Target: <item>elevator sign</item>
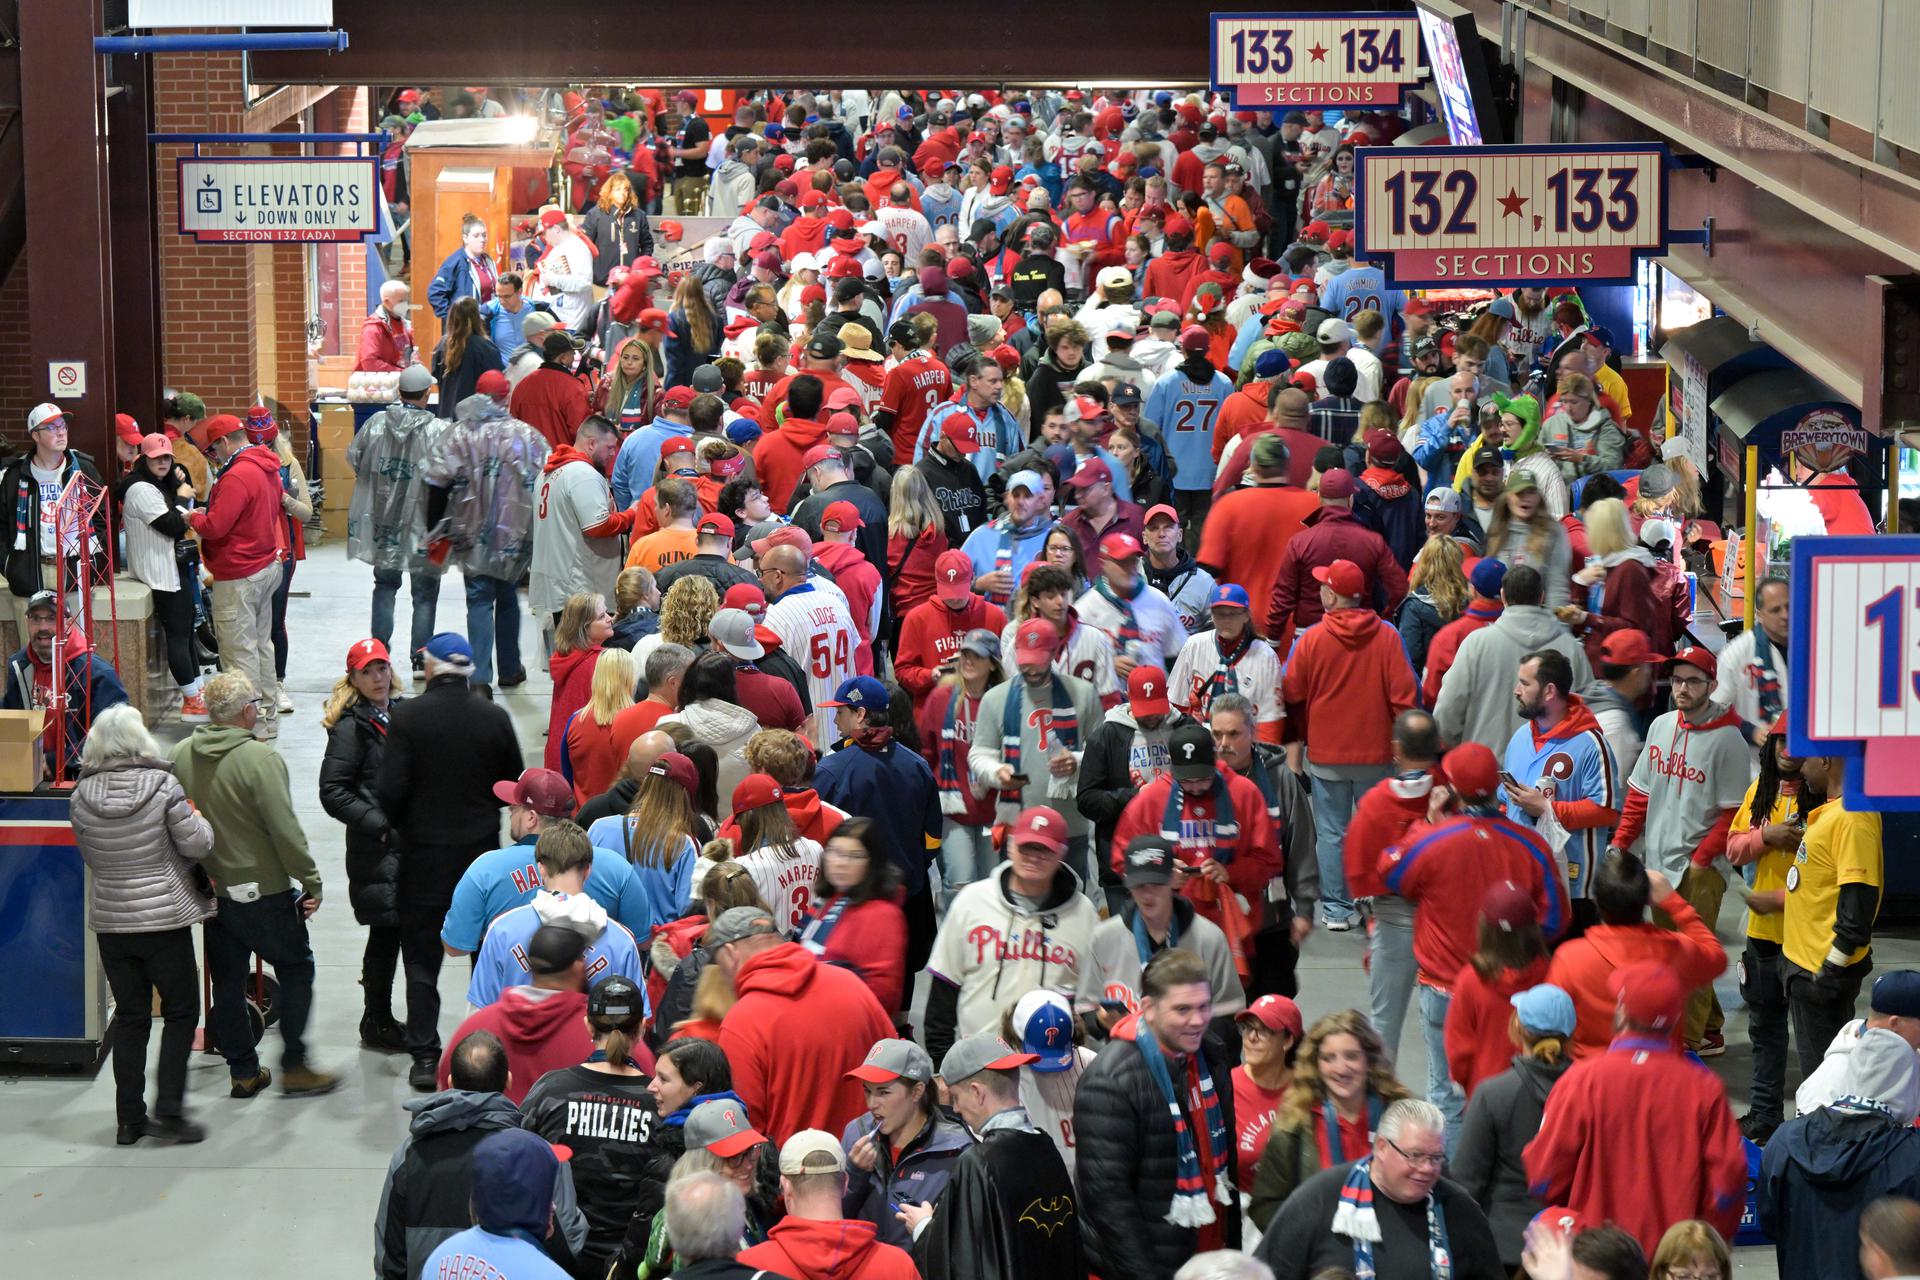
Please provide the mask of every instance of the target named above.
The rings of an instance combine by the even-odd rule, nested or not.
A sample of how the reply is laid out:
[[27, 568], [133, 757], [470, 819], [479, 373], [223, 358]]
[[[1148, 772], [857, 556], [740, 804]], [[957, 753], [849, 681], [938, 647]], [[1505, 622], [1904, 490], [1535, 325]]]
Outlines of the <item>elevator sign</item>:
[[1588, 146], [1448, 146], [1359, 149], [1355, 182], [1355, 256], [1378, 263], [1392, 284], [1403, 287], [1569, 284], [1633, 281], [1637, 259], [1666, 253], [1666, 146], [1650, 143]]
[[1211, 14], [1212, 88], [1227, 95], [1239, 111], [1300, 108], [1396, 106], [1405, 86], [1421, 81], [1419, 22], [1412, 13], [1369, 12], [1237, 13]]
[[182, 157], [178, 161], [179, 197], [179, 232], [204, 243], [294, 242], [354, 242], [372, 236], [378, 231], [379, 159], [360, 157]]

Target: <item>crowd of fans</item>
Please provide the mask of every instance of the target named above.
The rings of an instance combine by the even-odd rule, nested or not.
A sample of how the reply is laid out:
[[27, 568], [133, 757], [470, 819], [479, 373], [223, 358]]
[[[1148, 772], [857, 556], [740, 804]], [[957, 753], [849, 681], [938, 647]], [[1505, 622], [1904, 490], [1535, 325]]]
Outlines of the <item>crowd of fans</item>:
[[[530, 262], [495, 261], [478, 220], [427, 290], [447, 337], [415, 352], [400, 284], [368, 320], [362, 365], [397, 369], [400, 398], [358, 431], [348, 552], [373, 567], [373, 616], [325, 707], [321, 803], [346, 829], [347, 904], [365, 928], [363, 1046], [410, 1059], [411, 1119], [376, 1212], [378, 1275], [935, 1277], [1722, 1277], [1748, 1200], [1791, 1275], [1917, 1274], [1920, 974], [1881, 974], [1858, 1021], [1882, 879], [1879, 817], [1842, 805], [1843, 762], [1785, 753], [1786, 583], [1761, 583], [1756, 627], [1726, 644], [1693, 614], [1684, 559], [1710, 533], [1698, 472], [1631, 407], [1612, 340], [1571, 290], [1513, 289], [1460, 327], [1351, 256], [1352, 147], [1398, 136], [1397, 117], [1228, 112], [1195, 96], [859, 93], [746, 100], [719, 133], [682, 97], [562, 98], [575, 204], [544, 211]], [[73, 825], [94, 876], [93, 922], [117, 1000], [118, 1140], [201, 1138], [182, 1095], [198, 1000], [191, 927], [205, 923], [216, 1041], [239, 1099], [268, 1088], [242, 995], [254, 955], [276, 972], [283, 1090], [330, 1091], [304, 1040], [314, 970], [304, 923], [327, 899], [272, 739], [286, 716], [270, 643], [306, 485], [247, 422], [184, 405], [177, 430], [132, 443], [122, 500], [173, 568], [175, 542], [205, 555], [223, 674], [176, 678], [207, 719], [166, 759], [130, 707], [81, 725]], [[1729, 893], [1745, 908], [1739, 978], [1753, 1049], [1749, 1112], [1736, 1120], [1713, 1062], [1728, 1042], [1712, 985], [1729, 963], [1715, 930]], [[1297, 961], [1318, 930], [1367, 932], [1368, 1007], [1303, 1018]], [[531, 768], [505, 709], [538, 652], [553, 678], [548, 729]], [[685, 259], [654, 256], [679, 228], [661, 212], [732, 220]], [[442, 960], [473, 956], [465, 1017], [439, 1010]], [[455, 566], [466, 580], [465, 631], [442, 628], [439, 582]], [[164, 1027], [152, 1113], [143, 1081], [154, 987]], [[1397, 1069], [1410, 1010], [1427, 1053], [1424, 1080]], [[171, 469], [176, 448], [212, 457], [211, 483]], [[392, 637], [401, 576], [411, 585], [408, 639]], [[538, 645], [521, 641], [523, 577]], [[1803, 1084], [1788, 1108], [1789, 1038]]]

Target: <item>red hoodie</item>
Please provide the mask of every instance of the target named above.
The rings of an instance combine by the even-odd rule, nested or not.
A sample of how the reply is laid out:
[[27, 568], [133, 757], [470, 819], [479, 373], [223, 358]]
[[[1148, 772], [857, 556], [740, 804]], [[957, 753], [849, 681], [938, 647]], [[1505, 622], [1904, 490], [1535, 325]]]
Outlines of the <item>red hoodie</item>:
[[901, 626], [895, 676], [918, 703], [923, 703], [938, 680], [937, 667], [957, 654], [960, 640], [972, 629], [985, 628], [999, 637], [1007, 622], [1003, 610], [976, 593], [970, 595], [962, 608], [955, 611], [937, 599], [930, 599], [908, 612]]
[[532, 426], [555, 448], [572, 443], [577, 429], [591, 411], [585, 386], [578, 376], [557, 366], [544, 364], [525, 375], [513, 390], [510, 400], [511, 415]]
[[790, 417], [778, 430], [766, 432], [755, 445], [753, 455], [755, 473], [773, 510], [780, 515], [787, 514], [789, 501], [803, 474], [802, 460], [811, 448], [826, 441], [827, 431], [824, 422]]
[[864, 182], [864, 190], [868, 198], [870, 208], [876, 212], [890, 206], [890, 192], [895, 183], [905, 183], [909, 198], [908, 207], [920, 212], [921, 206], [919, 196], [912, 183], [906, 179], [901, 170], [894, 168], [879, 168]]
[[1416, 687], [1399, 634], [1368, 608], [1338, 608], [1298, 634], [1285, 669], [1281, 692], [1289, 740], [1305, 741], [1308, 759], [1319, 765], [1384, 764], [1390, 760], [1392, 723], [1399, 713], [1416, 705]]
[[[537, 1079], [550, 1070], [580, 1065], [594, 1050], [585, 1025], [586, 994], [575, 991], [548, 991], [526, 986], [509, 987], [496, 1002], [470, 1015], [446, 1041], [437, 1073], [437, 1088], [449, 1089], [451, 1054], [464, 1038], [477, 1030], [496, 1034], [506, 1049], [511, 1079], [503, 1093], [518, 1106]], [[632, 1045], [633, 1064], [649, 1074], [653, 1069], [653, 1056], [642, 1041]]]
[[790, 261], [801, 253], [818, 253], [824, 245], [828, 226], [826, 218], [803, 213], [781, 234], [780, 247], [783, 259]]
[[282, 487], [278, 459], [271, 448], [251, 445], [240, 450], [220, 472], [211, 489], [207, 509], [189, 514], [188, 521], [201, 536], [205, 564], [216, 580], [231, 581], [247, 578], [286, 555], [286, 529], [281, 506]]
[[1379, 870], [1380, 856], [1387, 848], [1399, 843], [1411, 825], [1425, 821], [1435, 776], [1430, 773], [1414, 778], [1391, 777], [1380, 781], [1362, 795], [1349, 822], [1342, 848], [1349, 894], [1354, 899], [1385, 896], [1388, 892]]
[[1547, 981], [1548, 958], [1542, 955], [1522, 969], [1503, 969], [1490, 981], [1483, 979], [1471, 963], [1463, 965], [1452, 984], [1452, 998], [1445, 1018], [1444, 1037], [1449, 1076], [1469, 1098], [1477, 1085], [1507, 1070], [1518, 1050], [1509, 1034], [1513, 1011], [1510, 996]]
[[1576, 1060], [1603, 1051], [1611, 1039], [1617, 998], [1610, 985], [1614, 970], [1646, 959], [1664, 963], [1689, 989], [1708, 984], [1727, 968], [1727, 955], [1715, 935], [1677, 890], [1653, 904], [1673, 922], [1673, 932], [1647, 921], [1624, 925], [1598, 924], [1587, 929], [1580, 937], [1564, 943], [1554, 952], [1546, 980], [1570, 993], [1576, 1009], [1576, 1031], [1567, 1048]]
[[863, 1089], [845, 1074], [861, 1064], [872, 1044], [895, 1035], [892, 1021], [859, 975], [821, 961], [803, 947], [789, 941], [748, 957], [734, 976], [739, 999], [722, 1021], [719, 1040], [732, 1071], [734, 1086], [760, 1131], [779, 1144], [807, 1127], [837, 1133], [865, 1110]]
[[565, 653], [554, 652], [549, 661], [553, 692], [544, 757], [544, 768], [558, 770], [568, 721], [573, 714], [585, 706], [590, 697], [593, 670], [603, 646], [595, 645]]
[[820, 540], [814, 543], [814, 557], [834, 575], [835, 582], [846, 596], [860, 642], [855, 655], [855, 671], [869, 673], [873, 670], [872, 637], [869, 624], [873, 616], [873, 605], [884, 589], [879, 573], [857, 545]]
[[874, 1224], [861, 1220], [817, 1220], [789, 1215], [769, 1230], [767, 1240], [738, 1253], [737, 1265], [798, 1280], [919, 1280], [919, 1274], [910, 1254], [898, 1246], [878, 1241]]
[[1503, 611], [1503, 603], [1475, 595], [1470, 601], [1466, 609], [1460, 617], [1444, 625], [1435, 635], [1428, 648], [1426, 670], [1422, 686], [1422, 705], [1430, 709], [1436, 704], [1442, 678], [1453, 664], [1461, 644], [1467, 636], [1497, 620]]
[[1215, 463], [1219, 462], [1228, 444], [1247, 430], [1266, 420], [1270, 411], [1271, 396], [1277, 385], [1274, 381], [1256, 380], [1241, 388], [1223, 402], [1216, 416], [1212, 434], [1211, 452]]
[[1143, 277], [1142, 292], [1144, 297], [1163, 297], [1184, 301], [1188, 296], [1188, 287], [1193, 276], [1205, 268], [1201, 253], [1189, 248], [1182, 250], [1168, 250], [1148, 264]]

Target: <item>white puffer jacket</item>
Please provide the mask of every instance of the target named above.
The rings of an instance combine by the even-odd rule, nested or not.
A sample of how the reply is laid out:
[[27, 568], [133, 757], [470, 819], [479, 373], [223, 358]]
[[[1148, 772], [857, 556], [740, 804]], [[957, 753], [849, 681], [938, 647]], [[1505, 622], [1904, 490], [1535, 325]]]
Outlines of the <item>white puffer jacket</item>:
[[71, 819], [79, 852], [92, 874], [88, 913], [90, 926], [97, 934], [154, 932], [193, 925], [214, 915], [215, 903], [196, 885], [192, 866], [213, 851], [213, 833], [210, 824], [196, 812], [166, 761], [124, 758], [83, 773], [72, 795]]

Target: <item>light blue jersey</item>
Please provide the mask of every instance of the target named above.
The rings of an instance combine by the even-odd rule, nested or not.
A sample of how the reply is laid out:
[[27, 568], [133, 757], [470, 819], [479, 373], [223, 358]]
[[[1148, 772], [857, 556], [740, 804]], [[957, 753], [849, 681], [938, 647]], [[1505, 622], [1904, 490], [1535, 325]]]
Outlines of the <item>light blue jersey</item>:
[[[1610, 840], [1614, 825], [1574, 827], [1565, 820], [1597, 809], [1618, 812], [1624, 802], [1623, 780], [1600, 725], [1578, 697], [1571, 698], [1569, 714], [1550, 731], [1550, 736], [1537, 742], [1531, 722], [1522, 723], [1508, 743], [1502, 768], [1524, 786], [1552, 783], [1555, 806], [1572, 806], [1572, 811], [1555, 809], [1570, 834], [1560, 853], [1565, 866], [1570, 898], [1577, 900], [1590, 898], [1592, 873]], [[1512, 822], [1532, 828], [1535, 820], [1509, 800], [1505, 814]]]
[[1173, 487], [1180, 491], [1211, 490], [1216, 470], [1212, 453], [1213, 425], [1222, 404], [1233, 393], [1232, 381], [1216, 371], [1206, 383], [1192, 382], [1178, 366], [1156, 381], [1147, 398], [1143, 412], [1145, 418], [1160, 425], [1167, 449], [1177, 464]]
[[[508, 987], [527, 984], [532, 976], [526, 950], [535, 932], [543, 925], [539, 897], [507, 912], [491, 924], [476, 961], [467, 994], [468, 1004], [481, 1009], [496, 1001]], [[603, 976], [621, 975], [641, 986], [644, 1004], [644, 973], [641, 967], [638, 946], [632, 931], [610, 918], [599, 938], [590, 944], [585, 954], [587, 987]], [[564, 896], [547, 894], [548, 901]]]
[[1378, 267], [1361, 263], [1334, 277], [1321, 297], [1320, 308], [1351, 324], [1353, 317], [1362, 311], [1370, 310], [1380, 312], [1388, 324], [1388, 341], [1396, 340], [1400, 330], [1400, 320], [1406, 301], [1405, 292], [1388, 288], [1384, 275]]
[[[485, 854], [470, 864], [457, 885], [441, 934], [444, 943], [464, 953], [477, 952], [491, 923], [506, 912], [530, 902], [542, 883], [535, 856], [536, 836], [528, 836], [507, 847]], [[632, 868], [618, 852], [598, 846], [583, 890], [637, 936], [650, 936], [648, 900]]]

